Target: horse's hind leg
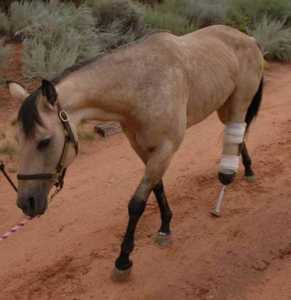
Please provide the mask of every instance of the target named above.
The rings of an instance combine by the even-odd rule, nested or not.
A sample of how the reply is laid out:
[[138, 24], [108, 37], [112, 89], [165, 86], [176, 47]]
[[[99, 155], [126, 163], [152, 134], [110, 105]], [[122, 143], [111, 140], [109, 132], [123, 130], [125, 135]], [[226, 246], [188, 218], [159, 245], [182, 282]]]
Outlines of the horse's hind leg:
[[218, 177], [223, 186], [214, 209], [211, 212], [212, 215], [218, 217], [221, 215], [221, 208], [223, 200], [224, 195], [225, 187], [233, 182], [237, 171], [239, 167], [239, 160], [240, 156], [241, 146], [244, 140], [244, 137], [247, 124], [243, 121], [244, 119], [244, 114], [239, 111], [235, 114], [226, 104], [218, 111], [218, 115], [221, 121], [225, 124], [224, 135], [223, 148], [221, 160], [219, 166]]
[[172, 217], [172, 213], [167, 200], [164, 189], [163, 181], [161, 180], [154, 188], [153, 190], [159, 206], [160, 210], [161, 221], [161, 225], [156, 237], [156, 242], [161, 246], [166, 246], [171, 242], [170, 237], [170, 224]]
[[245, 140], [241, 145], [241, 150], [242, 160], [245, 170], [245, 174], [244, 174], [247, 181], [251, 182], [255, 180], [255, 175], [252, 168], [252, 161], [247, 149]]
[[247, 154], [246, 149], [244, 142], [244, 136], [246, 127], [246, 123], [238, 121], [230, 122], [225, 125], [224, 136], [223, 151], [222, 156], [219, 167], [219, 172], [218, 176], [220, 181], [223, 185], [228, 185], [233, 181], [239, 166], [239, 160], [242, 148], [244, 152], [244, 158], [247, 158], [246, 155]]

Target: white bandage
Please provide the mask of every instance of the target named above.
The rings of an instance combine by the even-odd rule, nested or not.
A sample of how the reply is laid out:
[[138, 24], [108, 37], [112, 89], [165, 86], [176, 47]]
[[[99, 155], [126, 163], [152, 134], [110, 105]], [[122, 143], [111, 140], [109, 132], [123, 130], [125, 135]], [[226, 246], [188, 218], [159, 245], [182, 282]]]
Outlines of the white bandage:
[[222, 155], [222, 158], [220, 162], [219, 169], [220, 172], [225, 173], [225, 171], [231, 171], [235, 172], [238, 170], [239, 166], [239, 159], [240, 157], [236, 155]]
[[229, 123], [229, 124], [225, 126], [224, 135], [224, 143], [227, 144], [239, 144], [243, 142], [245, 132], [246, 128], [246, 123]]

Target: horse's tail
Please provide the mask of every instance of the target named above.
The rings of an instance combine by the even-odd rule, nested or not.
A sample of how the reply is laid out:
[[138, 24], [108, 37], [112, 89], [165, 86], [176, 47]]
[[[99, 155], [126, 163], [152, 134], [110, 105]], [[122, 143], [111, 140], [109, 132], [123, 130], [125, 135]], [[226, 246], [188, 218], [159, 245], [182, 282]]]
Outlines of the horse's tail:
[[264, 78], [262, 78], [260, 84], [256, 93], [250, 105], [249, 105], [245, 119], [245, 121], [247, 125], [246, 129], [248, 129], [250, 125], [259, 112], [262, 101], [263, 95], [264, 82]]

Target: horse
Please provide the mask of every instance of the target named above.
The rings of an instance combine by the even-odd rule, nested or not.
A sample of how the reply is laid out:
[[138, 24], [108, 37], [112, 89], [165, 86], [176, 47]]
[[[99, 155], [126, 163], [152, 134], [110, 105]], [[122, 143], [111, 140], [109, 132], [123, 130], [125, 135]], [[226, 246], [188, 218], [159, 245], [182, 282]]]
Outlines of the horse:
[[11, 96], [22, 101], [17, 120], [17, 139], [21, 149], [19, 166], [17, 206], [27, 215], [33, 217], [46, 212], [48, 195], [54, 184], [62, 187], [66, 169], [77, 156], [79, 143], [77, 133], [77, 127], [83, 120], [114, 121], [119, 122], [132, 147], [145, 165], [145, 172], [128, 204], [128, 224], [114, 268], [115, 278], [122, 279], [128, 277], [133, 265], [130, 255], [134, 248], [134, 238], [137, 224], [145, 209], [150, 192], [154, 192], [160, 211], [161, 223], [158, 233], [160, 242], [168, 240], [171, 234], [170, 223], [173, 215], [164, 190], [163, 178], [172, 158], [183, 140], [186, 129], [198, 123], [215, 111], [225, 127], [222, 154], [218, 172], [220, 182], [228, 186], [233, 180], [238, 169], [240, 154], [244, 165], [246, 178], [253, 179], [254, 175], [252, 164], [245, 141], [245, 135], [251, 123], [258, 113], [262, 99], [263, 87], [263, 70], [264, 60], [260, 49], [255, 39], [231, 27], [220, 25], [213, 25], [179, 37], [167, 32], [154, 33], [134, 43], [70, 68], [52, 80], [42, 80], [40, 87], [30, 94], [25, 88], [16, 82], [9, 82], [8, 86]]

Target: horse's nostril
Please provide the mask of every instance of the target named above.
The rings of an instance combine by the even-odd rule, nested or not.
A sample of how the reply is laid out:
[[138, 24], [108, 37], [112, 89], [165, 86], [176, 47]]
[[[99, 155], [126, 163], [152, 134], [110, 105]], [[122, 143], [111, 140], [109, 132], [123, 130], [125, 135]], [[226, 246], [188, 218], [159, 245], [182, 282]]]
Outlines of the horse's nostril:
[[29, 207], [30, 207], [33, 212], [35, 208], [35, 201], [33, 197], [31, 197], [28, 199]]

